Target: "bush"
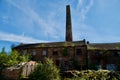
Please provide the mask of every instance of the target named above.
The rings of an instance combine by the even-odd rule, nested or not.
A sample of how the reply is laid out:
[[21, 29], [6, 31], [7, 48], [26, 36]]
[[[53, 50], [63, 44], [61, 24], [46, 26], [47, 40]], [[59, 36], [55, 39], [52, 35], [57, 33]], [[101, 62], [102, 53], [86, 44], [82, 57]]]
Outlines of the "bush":
[[96, 70], [98, 71], [92, 70], [85, 70], [81, 71], [71, 71], [71, 75], [72, 74], [75, 76], [71, 78], [66, 78], [63, 80], [120, 80], [120, 74], [116, 72], [111, 72], [107, 70]]
[[54, 65], [53, 61], [51, 59], [47, 58], [46, 58], [44, 63], [39, 63], [35, 69], [34, 72], [29, 75], [29, 79], [32, 80], [60, 80], [59, 68], [58, 70], [56, 66], [57, 65]]

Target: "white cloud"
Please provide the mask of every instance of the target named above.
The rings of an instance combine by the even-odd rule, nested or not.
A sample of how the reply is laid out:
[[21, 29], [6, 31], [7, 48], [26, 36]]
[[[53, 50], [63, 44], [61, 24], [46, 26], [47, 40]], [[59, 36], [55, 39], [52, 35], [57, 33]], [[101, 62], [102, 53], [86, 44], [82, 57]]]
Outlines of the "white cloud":
[[22, 11], [27, 15], [30, 17], [31, 17], [32, 20], [38, 22], [41, 26], [42, 27], [47, 26], [47, 24], [43, 21], [45, 20], [41, 19], [39, 15], [30, 7], [28, 6], [30, 5], [21, 5], [15, 2], [16, 1], [8, 0], [8, 2]]
[[86, 17], [86, 15], [89, 11], [93, 5], [94, 1], [95, 0], [89, 0], [88, 4], [85, 5], [84, 2], [85, 4], [85, 0], [78, 0], [78, 3], [77, 8], [79, 12], [80, 10], [80, 16], [82, 20], [83, 18], [83, 21]]
[[[23, 12], [28, 16], [29, 16], [29, 17], [31, 20], [33, 24], [34, 22], [38, 24], [40, 27], [38, 28], [37, 26], [37, 29], [41, 29], [41, 31], [44, 30], [42, 34], [44, 35], [42, 36], [48, 36], [48, 35], [52, 37], [52, 36], [56, 36], [55, 33], [52, 32], [55, 32], [54, 28], [55, 30], [54, 26], [51, 25], [55, 22], [51, 21], [51, 23], [48, 23], [48, 20], [45, 20], [41, 18], [39, 14], [35, 11], [34, 10], [34, 9], [27, 4], [20, 4], [12, 0], [8, 0], [9, 3], [17, 8]], [[21, 2], [24, 3], [24, 2], [25, 1]], [[35, 32], [38, 33], [40, 32]], [[48, 16], [50, 16], [49, 14]], [[26, 21], [26, 23], [27, 23], [27, 22]]]
[[78, 0], [77, 9], [72, 12], [76, 12], [74, 14], [74, 16], [78, 16], [74, 18], [73, 21], [74, 26], [72, 27], [74, 27], [73, 30], [73, 34], [74, 40], [87, 39], [88, 40], [92, 38], [93, 40], [92, 36], [93, 38], [93, 33], [94, 35], [94, 36], [98, 36], [98, 34], [95, 29], [94, 29], [92, 25], [89, 25], [85, 23], [85, 18], [86, 18], [88, 13], [91, 9], [92, 5], [93, 7], [94, 0]]
[[[73, 13], [72, 20], [74, 25], [73, 26], [74, 32], [73, 34], [74, 40], [85, 39], [83, 38], [93, 41], [103, 41], [104, 39], [98, 31], [100, 30], [94, 30], [98, 28], [95, 28], [95, 26], [86, 24], [85, 21], [85, 20], [89, 20], [91, 19], [86, 19], [87, 17], [87, 13], [88, 15], [90, 11], [94, 4], [95, 9], [98, 9], [99, 11], [99, 8], [96, 8], [99, 6], [105, 9], [107, 9], [103, 6], [107, 6], [111, 5], [111, 3], [108, 2], [109, 0], [95, 0], [97, 1], [91, 0], [66, 0], [54, 1], [52, 2], [48, 0], [40, 0], [40, 3], [39, 0], [6, 0], [12, 7], [16, 7], [14, 8], [17, 9], [18, 12], [19, 10], [22, 15], [25, 15], [21, 17], [17, 15], [17, 11], [15, 17], [19, 17], [18, 18], [14, 19], [16, 20], [16, 22], [12, 22], [17, 24], [15, 26], [20, 27], [19, 29], [24, 29], [19, 31], [21, 31], [21, 34], [23, 34], [23, 36], [21, 36], [12, 34], [17, 38], [18, 36], [22, 39], [24, 36], [25, 40], [24, 38], [25, 41], [20, 41], [22, 42], [26, 42], [26, 39], [25, 34], [34, 35], [37, 37], [44, 38], [49, 40], [49, 38], [52, 40], [58, 40], [62, 38], [63, 39], [65, 35], [65, 5], [67, 4], [71, 4], [71, 13]], [[120, 1], [120, 0], [113, 0], [113, 1], [112, 3], [113, 5], [113, 2], [115, 3], [117, 2], [115, 1]], [[20, 18], [21, 20], [20, 24], [18, 21], [18, 24], [16, 23], [19, 19], [20, 22]], [[4, 20], [7, 20], [7, 17], [3, 17]], [[4, 37], [3, 39], [6, 40], [6, 39], [8, 40], [10, 39]], [[94, 3], [96, 2], [101, 2], [98, 4]], [[23, 21], [23, 25], [21, 26], [22, 21]], [[32, 43], [33, 41], [33, 37], [31, 41]], [[108, 36], [109, 36], [110, 39], [110, 35], [105, 35]], [[76, 7], [77, 5], [77, 9], [75, 9]], [[31, 29], [31, 25], [33, 27]], [[95, 10], [94, 10], [95, 12], [97, 11]], [[30, 25], [28, 25], [26, 24], [30, 24]], [[30, 31], [29, 32], [29, 33], [26, 32]], [[28, 39], [27, 43], [29, 41]], [[37, 42], [36, 39], [35, 42]], [[36, 1], [35, 3], [33, 2]], [[75, 2], [77, 1], [78, 3]], [[40, 5], [38, 4], [41, 3]], [[105, 4], [107, 3], [107, 5]], [[12, 9], [11, 7], [10, 9]], [[100, 13], [101, 11], [98, 13]], [[18, 19], [17, 21], [16, 19]], [[29, 38], [28, 36], [27, 38]], [[40, 14], [41, 13], [43, 14]], [[94, 16], [93, 17], [94, 19]], [[23, 33], [24, 32], [26, 33]]]
[[38, 40], [31, 37], [27, 37], [20, 35], [11, 34], [11, 33], [0, 32], [0, 40], [9, 41], [14, 42], [27, 43], [34, 43], [47, 42], [47, 41], [42, 40]]
[[78, 0], [77, 10], [78, 9], [82, 6], [84, 0]]

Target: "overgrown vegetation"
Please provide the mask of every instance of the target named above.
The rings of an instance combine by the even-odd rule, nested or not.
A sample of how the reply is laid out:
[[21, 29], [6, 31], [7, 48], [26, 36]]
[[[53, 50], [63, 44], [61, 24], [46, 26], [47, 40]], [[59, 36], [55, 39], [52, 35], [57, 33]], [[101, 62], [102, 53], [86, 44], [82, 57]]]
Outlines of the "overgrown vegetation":
[[45, 58], [45, 62], [43, 63], [40, 62], [40, 64], [39, 62], [33, 73], [30, 74], [29, 79], [32, 80], [61, 80], [60, 77], [59, 70], [56, 66], [51, 59], [47, 58]]
[[0, 53], [0, 80], [5, 80], [2, 75], [2, 70], [7, 67], [15, 66], [21, 62], [25, 62], [29, 61], [30, 55], [26, 54], [27, 55], [21, 55], [15, 50], [10, 51], [12, 52], [7, 53], [5, 50], [5, 48], [2, 48], [2, 51]]
[[107, 70], [96, 70], [98, 71], [92, 70], [84, 70], [82, 71], [73, 71], [69, 72], [74, 76], [71, 78], [66, 78], [63, 80], [120, 80], [120, 74], [116, 72], [111, 72]]
[[27, 62], [29, 60], [29, 56], [31, 55], [21, 55], [15, 50], [13, 50], [9, 53], [5, 52], [5, 48], [4, 47], [0, 53], [0, 69], [7, 67], [13, 66], [16, 65], [21, 62]]
[[64, 57], [68, 56], [68, 52], [67, 48], [64, 48], [62, 54]]
[[[34, 71], [34, 72], [29, 75], [29, 80], [120, 80], [120, 73], [108, 71], [109, 70], [96, 70], [95, 71], [96, 67], [95, 65], [90, 65], [89, 68], [91, 69], [95, 69], [93, 70], [85, 70], [79, 71], [73, 70], [77, 68], [76, 66], [79, 66], [75, 60], [73, 59], [70, 60], [71, 64], [70, 63], [71, 69], [74, 71], [69, 71], [70, 74], [65, 74], [69, 76], [70, 75], [72, 75], [72, 78], [71, 76], [69, 77], [66, 76], [64, 77], [60, 75], [60, 71], [57, 67], [53, 62], [52, 59], [46, 58], [45, 57], [45, 61], [43, 63], [39, 62]], [[9, 53], [5, 52], [5, 48], [4, 47], [0, 53], [0, 80], [3, 80], [1, 74], [1, 70], [4, 68], [16, 65], [20, 63], [21, 62], [25, 62], [29, 61], [29, 57], [31, 56], [27, 55], [20, 55], [17, 51], [13, 50]], [[67, 49], [65, 48], [63, 51], [65, 55], [63, 56], [67, 56], [66, 53], [67, 53]], [[62, 75], [64, 73], [63, 71]]]

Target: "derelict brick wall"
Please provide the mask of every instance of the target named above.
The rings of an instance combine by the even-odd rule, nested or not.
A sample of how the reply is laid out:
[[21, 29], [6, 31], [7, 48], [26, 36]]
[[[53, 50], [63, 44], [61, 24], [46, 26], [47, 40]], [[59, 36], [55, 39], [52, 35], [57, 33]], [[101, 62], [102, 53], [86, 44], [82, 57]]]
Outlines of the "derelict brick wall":
[[9, 70], [11, 69], [4, 69], [2, 72], [3, 77], [6, 79], [18, 80], [19, 78], [19, 70], [17, 69]]
[[[47, 53], [46, 57], [52, 58], [54, 61], [57, 60], [61, 60], [61, 59], [65, 61], [68, 61], [73, 58], [77, 60], [79, 63], [86, 64], [86, 59], [87, 49], [85, 45], [81, 45], [83, 46], [78, 46], [64, 47], [44, 47], [30, 48], [24, 49], [22, 50], [27, 50], [28, 53], [31, 54], [34, 52], [32, 51], [36, 51], [36, 55], [34, 55], [32, 56], [36, 59], [34, 60], [43, 60], [45, 56], [42, 55], [42, 51], [45, 50], [47, 51]], [[76, 49], [79, 48], [80, 48], [82, 52], [82, 55], [76, 55]], [[67, 56], [63, 56], [62, 54], [65, 47], [66, 48], [68, 52], [68, 55]], [[53, 51], [55, 51], [55, 50], [59, 53], [57, 55], [53, 55]], [[24, 52], [21, 50], [18, 51], [22, 51], [20, 53]]]

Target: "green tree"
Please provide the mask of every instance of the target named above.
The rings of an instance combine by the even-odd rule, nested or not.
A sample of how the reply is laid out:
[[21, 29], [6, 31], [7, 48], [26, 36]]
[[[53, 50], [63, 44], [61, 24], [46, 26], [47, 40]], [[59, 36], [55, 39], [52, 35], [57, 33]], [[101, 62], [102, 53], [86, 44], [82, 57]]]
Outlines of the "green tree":
[[26, 54], [24, 55], [19, 56], [19, 62], [26, 62], [30, 60], [31, 56], [32, 55]]
[[5, 52], [5, 48], [4, 47], [0, 53], [0, 68], [3, 68], [13, 66], [19, 64], [21, 62], [25, 62], [29, 61], [29, 59], [30, 55], [26, 54], [27, 55], [20, 55], [16, 50], [12, 50], [9, 54]]
[[16, 50], [12, 50], [9, 55], [9, 60], [8, 58], [7, 66], [11, 66], [16, 65], [19, 63], [18, 57], [19, 59], [19, 54]]
[[2, 48], [2, 51], [0, 53], [0, 68], [4, 68], [7, 64], [8, 58], [9, 58], [7, 53], [5, 52], [5, 48]]
[[44, 63], [39, 63], [35, 69], [35, 70], [31, 75], [30, 73], [29, 79], [32, 80], [60, 80], [60, 77], [59, 70], [56, 66], [51, 59], [47, 58], [46, 58]]
[[2, 54], [6, 54], [5, 49], [5, 47], [3, 47], [1, 53]]

